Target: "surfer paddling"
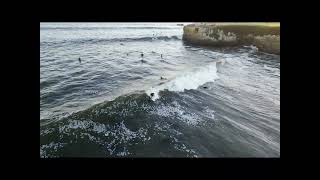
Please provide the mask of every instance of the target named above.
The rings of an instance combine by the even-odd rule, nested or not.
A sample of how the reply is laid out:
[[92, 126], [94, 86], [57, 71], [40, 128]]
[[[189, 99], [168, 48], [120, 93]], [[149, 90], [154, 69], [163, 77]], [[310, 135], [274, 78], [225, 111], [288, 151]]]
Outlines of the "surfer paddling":
[[142, 57], [141, 62], [143, 63], [147, 61], [143, 60], [143, 58], [144, 54], [142, 52], [141, 55], [141, 59]]

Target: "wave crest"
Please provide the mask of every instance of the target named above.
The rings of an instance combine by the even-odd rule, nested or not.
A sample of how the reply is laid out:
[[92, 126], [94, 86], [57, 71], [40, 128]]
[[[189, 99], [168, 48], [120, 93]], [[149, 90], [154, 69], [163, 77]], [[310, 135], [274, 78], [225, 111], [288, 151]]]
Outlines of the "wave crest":
[[115, 42], [127, 42], [142, 41], [146, 41], [163, 40], [167, 41], [174, 40], [180, 40], [182, 39], [177, 36], [163, 36], [153, 37], [149, 36], [147, 37], [129, 38], [114, 38], [108, 39], [110, 38], [89, 39], [74, 39], [68, 40], [54, 41], [48, 42], [46, 41], [40, 42], [40, 46], [57, 45], [65, 45], [70, 43], [71, 44], [81, 44], [90, 43], [94, 44], [96, 43]]
[[[159, 99], [159, 92], [164, 90], [166, 89], [170, 91], [172, 91], [181, 92], [185, 90], [196, 89], [200, 86], [208, 82], [212, 82], [219, 78], [217, 74], [217, 71], [216, 62], [214, 62], [205, 67], [203, 67], [195, 71], [185, 73], [173, 79], [158, 86], [154, 87], [151, 88], [146, 91], [147, 95], [151, 97], [152, 100], [156, 100]], [[154, 93], [153, 97], [151, 94]]]

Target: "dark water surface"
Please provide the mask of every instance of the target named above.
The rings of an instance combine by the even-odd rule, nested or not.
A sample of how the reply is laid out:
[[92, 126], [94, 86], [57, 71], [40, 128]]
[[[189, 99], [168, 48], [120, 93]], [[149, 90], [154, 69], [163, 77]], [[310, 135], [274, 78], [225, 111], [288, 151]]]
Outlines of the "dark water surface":
[[[175, 157], [280, 157], [280, 56], [261, 53], [250, 47], [243, 47], [211, 49], [184, 44], [182, 40], [182, 27], [172, 23], [126, 23], [40, 23], [40, 157], [47, 157]], [[150, 93], [155, 93], [151, 99]], [[142, 63], [141, 53], [144, 54]], [[81, 63], [77, 60], [81, 56]]]

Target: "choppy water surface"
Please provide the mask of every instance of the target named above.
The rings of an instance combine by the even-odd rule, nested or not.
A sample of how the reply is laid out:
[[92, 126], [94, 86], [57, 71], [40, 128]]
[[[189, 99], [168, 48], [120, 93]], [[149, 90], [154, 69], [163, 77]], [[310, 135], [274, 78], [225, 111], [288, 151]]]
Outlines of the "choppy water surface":
[[[183, 27], [173, 23], [40, 23], [40, 157], [185, 157], [280, 157], [280, 56], [261, 53], [250, 47], [241, 47], [212, 49], [185, 44], [182, 40]], [[77, 61], [80, 56], [81, 62]]]

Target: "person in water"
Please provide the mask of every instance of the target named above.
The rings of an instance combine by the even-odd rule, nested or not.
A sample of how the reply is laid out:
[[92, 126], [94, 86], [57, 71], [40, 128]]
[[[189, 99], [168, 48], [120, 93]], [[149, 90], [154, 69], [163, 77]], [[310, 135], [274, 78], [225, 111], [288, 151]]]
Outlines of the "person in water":
[[142, 57], [141, 61], [142, 63], [146, 61], [143, 60], [143, 56], [144, 56], [142, 52], [141, 54], [141, 59]]
[[79, 63], [81, 63], [81, 58], [79, 56], [78, 61], [79, 59]]

